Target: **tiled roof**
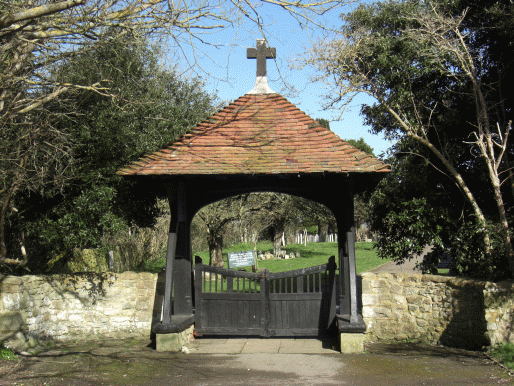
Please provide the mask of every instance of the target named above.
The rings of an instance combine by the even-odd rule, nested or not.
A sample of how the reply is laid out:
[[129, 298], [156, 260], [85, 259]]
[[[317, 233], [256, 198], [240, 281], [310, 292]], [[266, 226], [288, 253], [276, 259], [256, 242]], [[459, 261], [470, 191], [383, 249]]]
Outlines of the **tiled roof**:
[[225, 174], [273, 174], [341, 172], [390, 172], [390, 166], [375, 158], [351, 146], [329, 130], [324, 128], [279, 94], [246, 94], [200, 124], [169, 147], [148, 155], [118, 171], [119, 175], [202, 175]]

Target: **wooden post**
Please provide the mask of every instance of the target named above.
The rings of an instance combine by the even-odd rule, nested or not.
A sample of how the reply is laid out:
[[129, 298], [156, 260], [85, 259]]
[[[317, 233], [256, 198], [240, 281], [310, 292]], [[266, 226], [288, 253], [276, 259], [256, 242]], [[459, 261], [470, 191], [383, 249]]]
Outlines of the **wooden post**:
[[327, 267], [328, 273], [328, 279], [326, 283], [325, 282], [326, 287], [324, 292], [323, 290], [323, 298], [322, 305], [328, 312], [324, 315], [327, 319], [326, 320], [326, 326], [321, 326], [328, 330], [335, 318], [336, 314], [336, 292], [335, 273], [336, 269], [335, 256], [331, 256], [328, 261]]
[[173, 308], [173, 315], [191, 315], [193, 311], [192, 302], [192, 283], [191, 279], [192, 267], [190, 243], [190, 223], [187, 210], [186, 201], [186, 186], [184, 182], [179, 182], [177, 186], [176, 214], [177, 213], [176, 249], [173, 272], [173, 291], [174, 295]]
[[339, 286], [340, 308], [340, 314], [345, 315], [350, 315], [350, 283], [348, 251], [347, 249], [348, 245], [346, 241], [347, 235], [346, 231], [342, 235], [340, 244], [338, 249], [339, 265]]
[[203, 264], [202, 259], [196, 255], [195, 260], [195, 284], [196, 298], [195, 323], [195, 327], [200, 330], [203, 326], [202, 313], [202, 305], [201, 296], [203, 292], [204, 281], [204, 277]]
[[261, 336], [266, 337], [270, 337], [271, 320], [270, 297], [270, 285], [268, 277], [269, 277], [269, 272], [266, 268], [262, 273], [262, 277], [260, 279], [261, 305], [261, 313], [262, 315], [260, 324], [262, 329], [261, 332]]
[[168, 235], [167, 253], [166, 257], [165, 280], [165, 288], [162, 321], [163, 324], [171, 324], [171, 314], [172, 312], [171, 307], [172, 299], [173, 269], [175, 257], [177, 240], [176, 227], [173, 231], [173, 219], [170, 225], [170, 231]]
[[349, 317], [351, 323], [358, 323], [357, 282], [355, 252], [355, 238], [353, 194], [349, 190], [342, 199], [344, 202], [344, 213], [340, 213], [345, 217], [340, 218], [341, 223], [340, 236], [343, 237], [338, 237], [339, 251], [339, 258], [340, 286], [339, 290], [340, 304], [340, 314]]
[[168, 193], [168, 199], [170, 207], [171, 217], [168, 238], [166, 258], [164, 299], [162, 320], [162, 324], [170, 324], [172, 311], [171, 306], [172, 302], [173, 274], [174, 263], [176, 251], [177, 237], [177, 224], [176, 201], [176, 189], [170, 185], [166, 186]]
[[355, 227], [352, 227], [348, 233], [347, 231], [348, 255], [348, 262], [349, 272], [350, 286], [349, 284], [350, 292], [350, 323], [359, 323], [358, 310], [357, 287], [356, 265], [355, 256]]

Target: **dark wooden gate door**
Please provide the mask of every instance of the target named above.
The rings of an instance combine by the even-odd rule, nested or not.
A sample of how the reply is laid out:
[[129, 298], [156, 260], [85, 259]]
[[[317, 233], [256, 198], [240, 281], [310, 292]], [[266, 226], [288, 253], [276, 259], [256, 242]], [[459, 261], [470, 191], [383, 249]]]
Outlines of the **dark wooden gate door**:
[[195, 263], [195, 329], [198, 334], [219, 335], [299, 336], [322, 336], [326, 334], [335, 317], [335, 274], [336, 266], [334, 256], [327, 264], [298, 270], [278, 273], [271, 273], [267, 270], [257, 273], [243, 272], [203, 265], [200, 259]]

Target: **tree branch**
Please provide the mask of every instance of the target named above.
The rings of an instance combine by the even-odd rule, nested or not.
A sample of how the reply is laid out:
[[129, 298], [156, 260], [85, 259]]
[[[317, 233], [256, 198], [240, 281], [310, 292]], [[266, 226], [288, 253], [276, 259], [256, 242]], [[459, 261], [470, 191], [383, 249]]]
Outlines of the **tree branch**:
[[23, 21], [36, 19], [44, 16], [60, 12], [67, 9], [80, 5], [85, 4], [87, 0], [69, 0], [50, 4], [48, 4], [26, 10], [13, 14], [8, 14], [0, 18], [0, 29], [8, 27], [15, 23]]

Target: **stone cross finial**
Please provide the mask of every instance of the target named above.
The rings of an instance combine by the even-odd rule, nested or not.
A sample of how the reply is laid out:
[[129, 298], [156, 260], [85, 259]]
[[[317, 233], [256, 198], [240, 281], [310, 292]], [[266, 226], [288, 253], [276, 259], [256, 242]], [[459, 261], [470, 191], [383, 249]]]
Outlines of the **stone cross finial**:
[[257, 39], [257, 48], [247, 48], [247, 58], [252, 59], [257, 59], [257, 77], [266, 76], [267, 71], [266, 70], [266, 59], [276, 59], [276, 48], [267, 48], [266, 44], [264, 39]]
[[274, 91], [270, 89], [268, 85], [267, 80], [266, 59], [276, 59], [276, 48], [272, 48], [266, 47], [265, 39], [257, 39], [257, 48], [247, 48], [247, 58], [252, 59], [257, 59], [257, 74], [256, 81], [254, 89], [249, 92], [250, 94], [265, 93], [274, 93]]

